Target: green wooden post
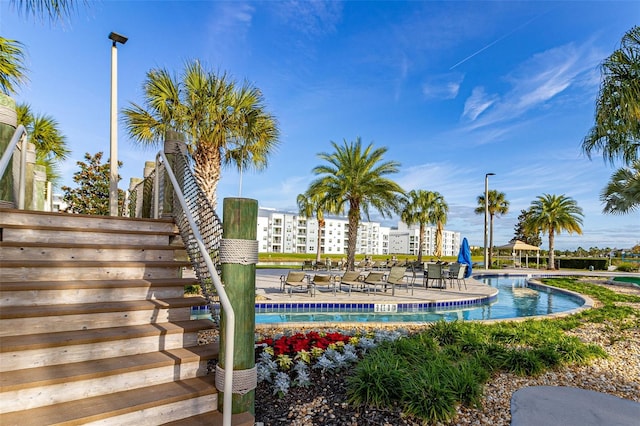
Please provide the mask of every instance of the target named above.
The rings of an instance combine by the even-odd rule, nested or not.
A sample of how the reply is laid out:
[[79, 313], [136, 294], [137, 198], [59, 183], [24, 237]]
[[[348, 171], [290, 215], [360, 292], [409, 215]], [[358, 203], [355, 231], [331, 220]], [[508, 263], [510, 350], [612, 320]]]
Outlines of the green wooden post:
[[[254, 348], [255, 330], [255, 263], [244, 264], [240, 262], [230, 261], [226, 263], [225, 258], [229, 257], [229, 253], [224, 253], [221, 246], [222, 272], [222, 280], [235, 314], [234, 363], [233, 367], [234, 371], [252, 369], [255, 365], [255, 352]], [[225, 198], [223, 204], [223, 239], [228, 240], [249, 240], [257, 243], [257, 215], [258, 205], [257, 200], [238, 198]], [[232, 414], [247, 412], [255, 415], [255, 389], [243, 395], [234, 393], [232, 399]], [[220, 335], [220, 367], [224, 369], [225, 365], [224, 353], [226, 345], [226, 334], [225, 329], [226, 319], [224, 311], [221, 316]], [[218, 409], [222, 412], [223, 391], [218, 398]], [[257, 263], [257, 244], [255, 244], [255, 260]]]

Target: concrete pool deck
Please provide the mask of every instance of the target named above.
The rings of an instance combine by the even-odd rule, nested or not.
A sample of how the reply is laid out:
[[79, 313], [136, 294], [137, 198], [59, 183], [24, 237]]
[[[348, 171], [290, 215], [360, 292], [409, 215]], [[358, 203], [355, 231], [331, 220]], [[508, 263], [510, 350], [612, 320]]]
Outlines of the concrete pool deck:
[[[412, 296], [411, 291], [404, 287], [396, 288], [395, 295], [392, 296], [390, 287], [386, 292], [369, 293], [353, 290], [350, 295], [345, 285], [334, 295], [332, 291], [326, 289], [318, 290], [313, 297], [301, 291], [295, 291], [290, 295], [280, 290], [280, 274], [274, 274], [272, 269], [269, 274], [264, 272], [270, 270], [257, 270], [256, 279], [256, 302], [275, 303], [316, 303], [320, 302], [345, 303], [374, 303], [378, 304], [401, 303], [417, 303], [484, 299], [496, 295], [498, 290], [472, 278], [466, 278], [466, 290], [463, 284], [460, 291], [457, 284], [450, 286], [447, 279], [447, 289], [425, 288], [423, 282], [423, 276], [420, 272], [416, 277]], [[341, 271], [318, 271], [318, 275], [342, 275]], [[411, 281], [410, 272], [405, 275]], [[315, 274], [310, 271], [310, 276]]]

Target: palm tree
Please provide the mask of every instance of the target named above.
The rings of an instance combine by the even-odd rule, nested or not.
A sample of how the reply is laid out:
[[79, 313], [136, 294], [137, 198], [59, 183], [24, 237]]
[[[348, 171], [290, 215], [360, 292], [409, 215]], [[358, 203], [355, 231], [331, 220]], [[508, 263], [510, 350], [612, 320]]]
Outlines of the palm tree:
[[612, 176], [608, 184], [601, 194], [601, 199], [605, 204], [603, 211], [604, 213], [619, 214], [626, 214], [634, 211], [640, 207], [640, 159], [633, 162], [631, 167], [618, 169]]
[[[494, 217], [497, 215], [503, 215], [509, 212], [509, 201], [507, 201], [505, 193], [494, 190], [490, 190], [488, 193], [489, 204], [488, 202], [488, 211], [490, 218], [490, 229], [489, 256], [488, 260], [490, 264], [485, 266], [489, 268], [492, 263], [492, 252], [494, 244], [493, 243]], [[476, 214], [485, 214], [485, 198], [484, 194], [477, 197], [478, 206], [475, 210]]]
[[4, 38], [0, 36], [0, 88], [3, 93], [8, 96], [17, 93], [17, 88], [27, 80], [26, 73], [27, 70], [24, 61], [25, 57], [22, 44], [18, 41]]
[[34, 114], [29, 105], [24, 103], [16, 105], [17, 123], [23, 125], [27, 131], [30, 142], [35, 144], [36, 150], [36, 164], [45, 166], [48, 180], [55, 186], [60, 181], [59, 163], [68, 158], [70, 152], [66, 144], [66, 138], [59, 128], [59, 123], [53, 118], [47, 115], [42, 115]]
[[582, 210], [572, 198], [564, 195], [554, 195], [544, 194], [533, 201], [529, 209], [531, 213], [526, 222], [525, 226], [528, 231], [533, 232], [541, 231], [544, 234], [548, 234], [549, 240], [549, 259], [548, 268], [555, 269], [554, 252], [554, 244], [555, 234], [565, 230], [570, 233], [582, 234], [581, 226], [583, 214]]
[[407, 195], [404, 201], [404, 207], [400, 214], [401, 220], [409, 226], [415, 224], [419, 224], [419, 244], [417, 261], [420, 265], [422, 262], [422, 256], [424, 241], [425, 226], [429, 223], [431, 219], [429, 213], [431, 209], [431, 204], [430, 193], [424, 190], [411, 190]]
[[276, 119], [266, 111], [261, 91], [247, 83], [239, 86], [225, 74], [219, 75], [204, 70], [198, 60], [187, 64], [179, 82], [165, 69], [148, 71], [144, 85], [145, 107], [132, 103], [130, 108], [124, 109], [124, 121], [130, 136], [143, 145], [157, 145], [162, 141], [167, 130], [175, 130], [186, 135], [188, 152], [195, 161], [194, 173], [195, 177], [213, 208], [217, 207], [216, 191], [223, 165], [236, 165], [240, 170], [250, 166], [260, 171], [266, 167], [269, 154], [277, 147], [279, 134]]
[[[324, 212], [335, 213], [335, 206], [330, 203], [331, 200], [325, 200], [325, 192], [315, 193], [308, 191], [305, 193], [297, 195], [297, 203], [300, 214], [308, 218], [315, 216], [318, 222], [316, 257], [316, 262], [321, 261], [321, 245], [322, 231], [325, 225]], [[330, 204], [324, 204], [328, 202]]]
[[443, 196], [436, 192], [433, 194], [434, 198], [430, 215], [431, 222], [436, 224], [436, 246], [434, 255], [438, 258], [442, 257], [443, 236], [444, 226], [447, 222], [448, 206], [445, 201]]
[[370, 206], [379, 211], [383, 218], [398, 210], [400, 205], [400, 198], [405, 195], [403, 189], [395, 182], [385, 177], [398, 171], [400, 164], [394, 161], [383, 161], [383, 157], [388, 148], [380, 148], [374, 149], [372, 143], [363, 149], [360, 137], [353, 142], [348, 142], [344, 139], [343, 146], [331, 141], [335, 152], [331, 153], [322, 152], [317, 155], [321, 159], [329, 163], [317, 166], [312, 171], [319, 177], [311, 183], [308, 192], [313, 193], [325, 193], [321, 203], [334, 203], [337, 212], [348, 211], [349, 232], [347, 252], [347, 270], [353, 270], [354, 266], [357, 236], [361, 213], [368, 218]]
[[34, 18], [49, 18], [50, 22], [63, 21], [65, 17], [69, 17], [75, 8], [76, 4], [80, 2], [88, 5], [90, 1], [86, 0], [79, 1], [77, 0], [11, 0], [11, 2], [17, 10], [22, 12], [26, 15], [33, 15]]
[[602, 64], [601, 68], [603, 77], [596, 105], [595, 118], [595, 124], [584, 139], [582, 145], [583, 150], [590, 158], [593, 151], [602, 151], [603, 157], [611, 163], [618, 158], [623, 160], [627, 165], [640, 158], [640, 26], [635, 26], [622, 37], [621, 47], [613, 52]]

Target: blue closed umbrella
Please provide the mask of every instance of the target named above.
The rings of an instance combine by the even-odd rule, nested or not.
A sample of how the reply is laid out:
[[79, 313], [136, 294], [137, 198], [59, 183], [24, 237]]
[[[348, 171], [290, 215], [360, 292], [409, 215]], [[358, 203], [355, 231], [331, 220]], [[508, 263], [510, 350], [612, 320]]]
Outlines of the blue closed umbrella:
[[462, 264], [466, 264], [467, 266], [465, 273], [465, 278], [469, 278], [472, 273], [472, 266], [471, 253], [469, 245], [466, 236], [462, 242], [459, 251], [457, 262]]

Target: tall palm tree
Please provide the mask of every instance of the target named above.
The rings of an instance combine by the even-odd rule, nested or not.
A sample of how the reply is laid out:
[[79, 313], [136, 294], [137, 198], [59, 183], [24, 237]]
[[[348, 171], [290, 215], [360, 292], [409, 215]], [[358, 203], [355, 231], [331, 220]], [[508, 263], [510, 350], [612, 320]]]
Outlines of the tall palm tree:
[[8, 39], [0, 36], [0, 89], [4, 94], [9, 96], [16, 93], [19, 86], [27, 81], [26, 73], [27, 69], [24, 63], [25, 55], [23, 50], [23, 46], [19, 41]]
[[601, 70], [603, 77], [596, 105], [595, 118], [595, 124], [584, 139], [582, 143], [582, 149], [590, 158], [592, 151], [602, 151], [603, 157], [611, 163], [616, 159], [620, 159], [626, 164], [630, 164], [635, 160], [640, 158], [640, 26], [635, 26], [623, 36], [620, 48], [616, 50], [602, 63]]
[[167, 130], [175, 130], [185, 134], [189, 153], [195, 161], [194, 174], [213, 208], [217, 207], [216, 191], [223, 165], [235, 165], [240, 169], [252, 166], [258, 171], [266, 167], [269, 154], [277, 147], [279, 134], [276, 118], [266, 111], [261, 91], [247, 83], [239, 86], [225, 74], [219, 75], [205, 70], [197, 60], [187, 64], [180, 80], [174, 77], [165, 69], [156, 69], [149, 71], [143, 87], [145, 107], [132, 103], [130, 108], [123, 109], [125, 123], [130, 137], [144, 145], [157, 145], [162, 141]]
[[432, 210], [431, 213], [431, 222], [436, 224], [436, 246], [434, 255], [438, 258], [442, 257], [443, 253], [443, 236], [444, 226], [447, 222], [448, 206], [445, 201], [443, 196], [436, 192]]
[[372, 143], [364, 148], [359, 137], [351, 143], [344, 140], [342, 145], [330, 142], [335, 151], [331, 153], [322, 152], [318, 154], [319, 158], [328, 163], [314, 167], [313, 173], [319, 176], [309, 187], [309, 193], [324, 193], [323, 202], [335, 203], [336, 211], [341, 212], [348, 211], [348, 225], [347, 270], [353, 270], [354, 266], [357, 237], [357, 233], [362, 213], [368, 218], [370, 207], [374, 208], [384, 217], [398, 211], [400, 207], [400, 199], [405, 193], [397, 183], [385, 177], [398, 172], [400, 164], [394, 161], [383, 161], [384, 154], [388, 151], [386, 147], [374, 149]]
[[632, 212], [640, 207], [640, 159], [633, 162], [630, 167], [618, 169], [612, 176], [610, 181], [601, 194], [601, 199], [605, 204], [603, 211], [604, 213], [619, 214], [624, 214]]
[[529, 209], [530, 215], [525, 223], [525, 227], [528, 231], [533, 232], [541, 231], [543, 234], [547, 234], [549, 239], [549, 261], [548, 266], [551, 270], [555, 268], [554, 251], [554, 245], [555, 233], [560, 234], [563, 229], [570, 233], [583, 234], [581, 229], [583, 214], [582, 209], [578, 206], [576, 201], [571, 198], [564, 195], [554, 195], [544, 194], [533, 201]]
[[422, 263], [422, 259], [424, 240], [425, 227], [431, 220], [430, 214], [432, 202], [430, 195], [430, 193], [424, 190], [411, 190], [404, 199], [404, 206], [400, 214], [401, 220], [408, 225], [419, 224], [419, 245], [417, 259], [417, 263]]
[[[488, 193], [488, 211], [490, 218], [490, 228], [489, 255], [487, 269], [492, 263], [492, 252], [494, 245], [493, 241], [494, 227], [494, 217], [497, 215], [503, 215], [509, 212], [509, 201], [507, 201], [505, 193], [494, 190], [490, 190]], [[477, 197], [478, 206], [475, 210], [476, 214], [485, 214], [485, 196], [484, 194]]]
[[59, 164], [69, 157], [70, 151], [67, 147], [66, 138], [59, 128], [59, 123], [53, 118], [47, 115], [35, 114], [27, 103], [16, 105], [17, 123], [24, 126], [29, 136], [29, 141], [35, 145], [36, 149], [36, 164], [45, 166], [48, 180], [56, 187], [60, 179]]
[[329, 200], [325, 200], [325, 192], [313, 193], [309, 191], [297, 196], [297, 203], [300, 214], [305, 216], [307, 219], [315, 216], [318, 222], [316, 254], [316, 262], [321, 261], [321, 245], [322, 231], [325, 225], [324, 213], [336, 213], [335, 205]]

